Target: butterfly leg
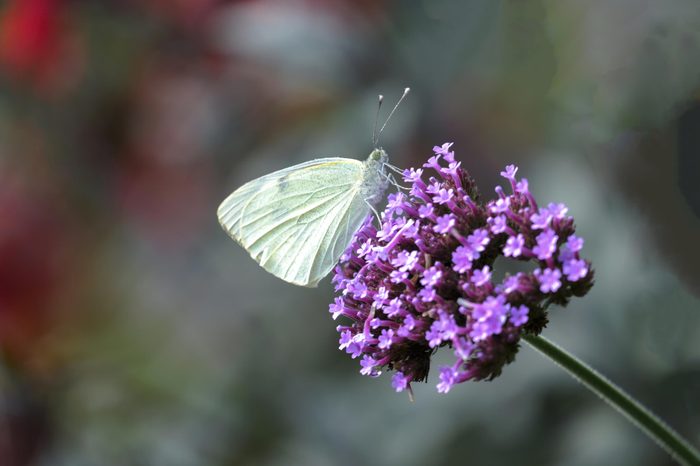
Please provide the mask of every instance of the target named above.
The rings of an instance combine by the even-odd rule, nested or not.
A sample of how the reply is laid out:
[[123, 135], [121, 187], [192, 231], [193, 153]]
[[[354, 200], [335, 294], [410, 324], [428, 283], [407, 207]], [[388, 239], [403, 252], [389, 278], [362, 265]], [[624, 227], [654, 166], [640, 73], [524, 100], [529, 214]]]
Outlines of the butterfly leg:
[[390, 179], [390, 183], [394, 185], [397, 189], [407, 191], [407, 192], [410, 191], [410, 188], [403, 186], [397, 182], [397, 181], [394, 176], [390, 174], [391, 175], [388, 175]]
[[[392, 174], [387, 174], [383, 172], [381, 172], [382, 176], [384, 176], [388, 183], [400, 190], [410, 191], [410, 189], [399, 184], [395, 178]], [[387, 163], [386, 166], [390, 166]]]
[[364, 201], [368, 206], [374, 214], [378, 221], [378, 224], [381, 225], [382, 223], [381, 218], [379, 214], [370, 201], [371, 199], [376, 198], [376, 195], [373, 195], [369, 197], [364, 199]]

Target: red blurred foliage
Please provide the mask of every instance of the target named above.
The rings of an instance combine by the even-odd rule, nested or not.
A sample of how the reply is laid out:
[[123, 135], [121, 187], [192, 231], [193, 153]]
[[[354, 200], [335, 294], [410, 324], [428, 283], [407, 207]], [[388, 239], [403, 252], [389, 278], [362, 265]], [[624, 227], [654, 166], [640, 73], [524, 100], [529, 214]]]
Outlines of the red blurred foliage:
[[206, 164], [197, 164], [186, 166], [169, 166], [141, 159], [133, 155], [131, 160], [121, 167], [117, 183], [118, 202], [131, 223], [138, 229], [140, 234], [162, 247], [179, 247], [195, 239], [202, 229], [214, 221], [211, 206], [213, 202], [210, 185], [211, 171]]
[[11, 360], [21, 365], [36, 355], [37, 343], [48, 328], [49, 320], [57, 309], [61, 289], [71, 280], [70, 239], [67, 229], [67, 223], [57, 202], [58, 198], [28, 187], [26, 183], [7, 175], [0, 177], [0, 347]]
[[61, 0], [15, 0], [9, 1], [0, 19], [0, 65], [7, 74], [18, 80], [25, 80], [36, 89], [50, 94], [68, 90], [74, 85], [81, 74], [82, 48], [78, 36], [67, 28], [65, 22], [65, 3]]
[[210, 150], [211, 138], [227, 97], [221, 93], [226, 90], [219, 81], [219, 69], [207, 66], [206, 61], [195, 57], [186, 61], [157, 56], [134, 81], [129, 103], [129, 115], [125, 143], [116, 172], [116, 201], [131, 225], [135, 227], [139, 234], [160, 246], [181, 246], [196, 238], [203, 229], [209, 227], [213, 221], [212, 206], [215, 202], [212, 190], [213, 160]]

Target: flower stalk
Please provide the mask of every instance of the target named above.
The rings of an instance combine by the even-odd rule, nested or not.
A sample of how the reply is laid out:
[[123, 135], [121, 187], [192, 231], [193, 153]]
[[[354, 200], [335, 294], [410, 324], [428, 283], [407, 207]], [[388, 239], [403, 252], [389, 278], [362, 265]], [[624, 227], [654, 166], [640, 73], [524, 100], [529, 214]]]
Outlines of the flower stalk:
[[520, 337], [534, 348], [563, 368], [573, 377], [591, 390], [628, 419], [671, 455], [675, 460], [684, 465], [700, 466], [700, 452], [669, 426], [619, 387], [579, 359], [540, 335], [524, 334]]

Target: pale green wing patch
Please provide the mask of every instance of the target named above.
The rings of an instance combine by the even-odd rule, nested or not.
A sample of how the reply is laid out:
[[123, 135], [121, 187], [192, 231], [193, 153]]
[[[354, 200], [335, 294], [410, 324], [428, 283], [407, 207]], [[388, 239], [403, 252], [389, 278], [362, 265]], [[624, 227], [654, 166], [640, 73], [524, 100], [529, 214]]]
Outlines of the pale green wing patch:
[[341, 158], [323, 158], [284, 169], [248, 182], [223, 201], [217, 212], [220, 223], [232, 238], [242, 245], [264, 269], [286, 281], [303, 286], [316, 286], [321, 279], [331, 271], [370, 210], [360, 192], [363, 179], [363, 163], [357, 160]]

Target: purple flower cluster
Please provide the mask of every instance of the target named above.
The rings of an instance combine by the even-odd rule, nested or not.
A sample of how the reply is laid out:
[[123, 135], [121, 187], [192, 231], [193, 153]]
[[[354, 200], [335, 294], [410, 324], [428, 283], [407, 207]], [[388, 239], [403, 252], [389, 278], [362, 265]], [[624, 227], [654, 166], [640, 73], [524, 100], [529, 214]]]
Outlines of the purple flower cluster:
[[[521, 334], [539, 334], [547, 323], [546, 308], [551, 304], [566, 305], [572, 296], [583, 296], [593, 284], [593, 273], [589, 262], [579, 257], [584, 241], [575, 234], [574, 222], [565, 205], [552, 203], [540, 208], [529, 190], [527, 179], [516, 179], [517, 167], [510, 165], [501, 174], [510, 184], [511, 194], [507, 195], [500, 186], [496, 188], [497, 198], [481, 203], [474, 181], [455, 159], [450, 142], [433, 148], [435, 154], [421, 168], [404, 170], [404, 180], [411, 185], [408, 195], [401, 192], [390, 195], [378, 229], [369, 217], [336, 267], [333, 281], [340, 294], [329, 307], [333, 318], [344, 317], [348, 322], [338, 326], [341, 349], [360, 361], [362, 375], [378, 376], [384, 368], [396, 371], [391, 382], [396, 391], [410, 389], [411, 382], [427, 380], [431, 355], [444, 345], [452, 349], [456, 359], [454, 364], [440, 369], [438, 392], [447, 393], [454, 384], [472, 380], [492, 379], [499, 375], [504, 365], [514, 360]], [[512, 260], [532, 262], [532, 271], [507, 275], [499, 281], [494, 276], [494, 262], [501, 256]], [[424, 169], [433, 170], [437, 174], [424, 180]]]

